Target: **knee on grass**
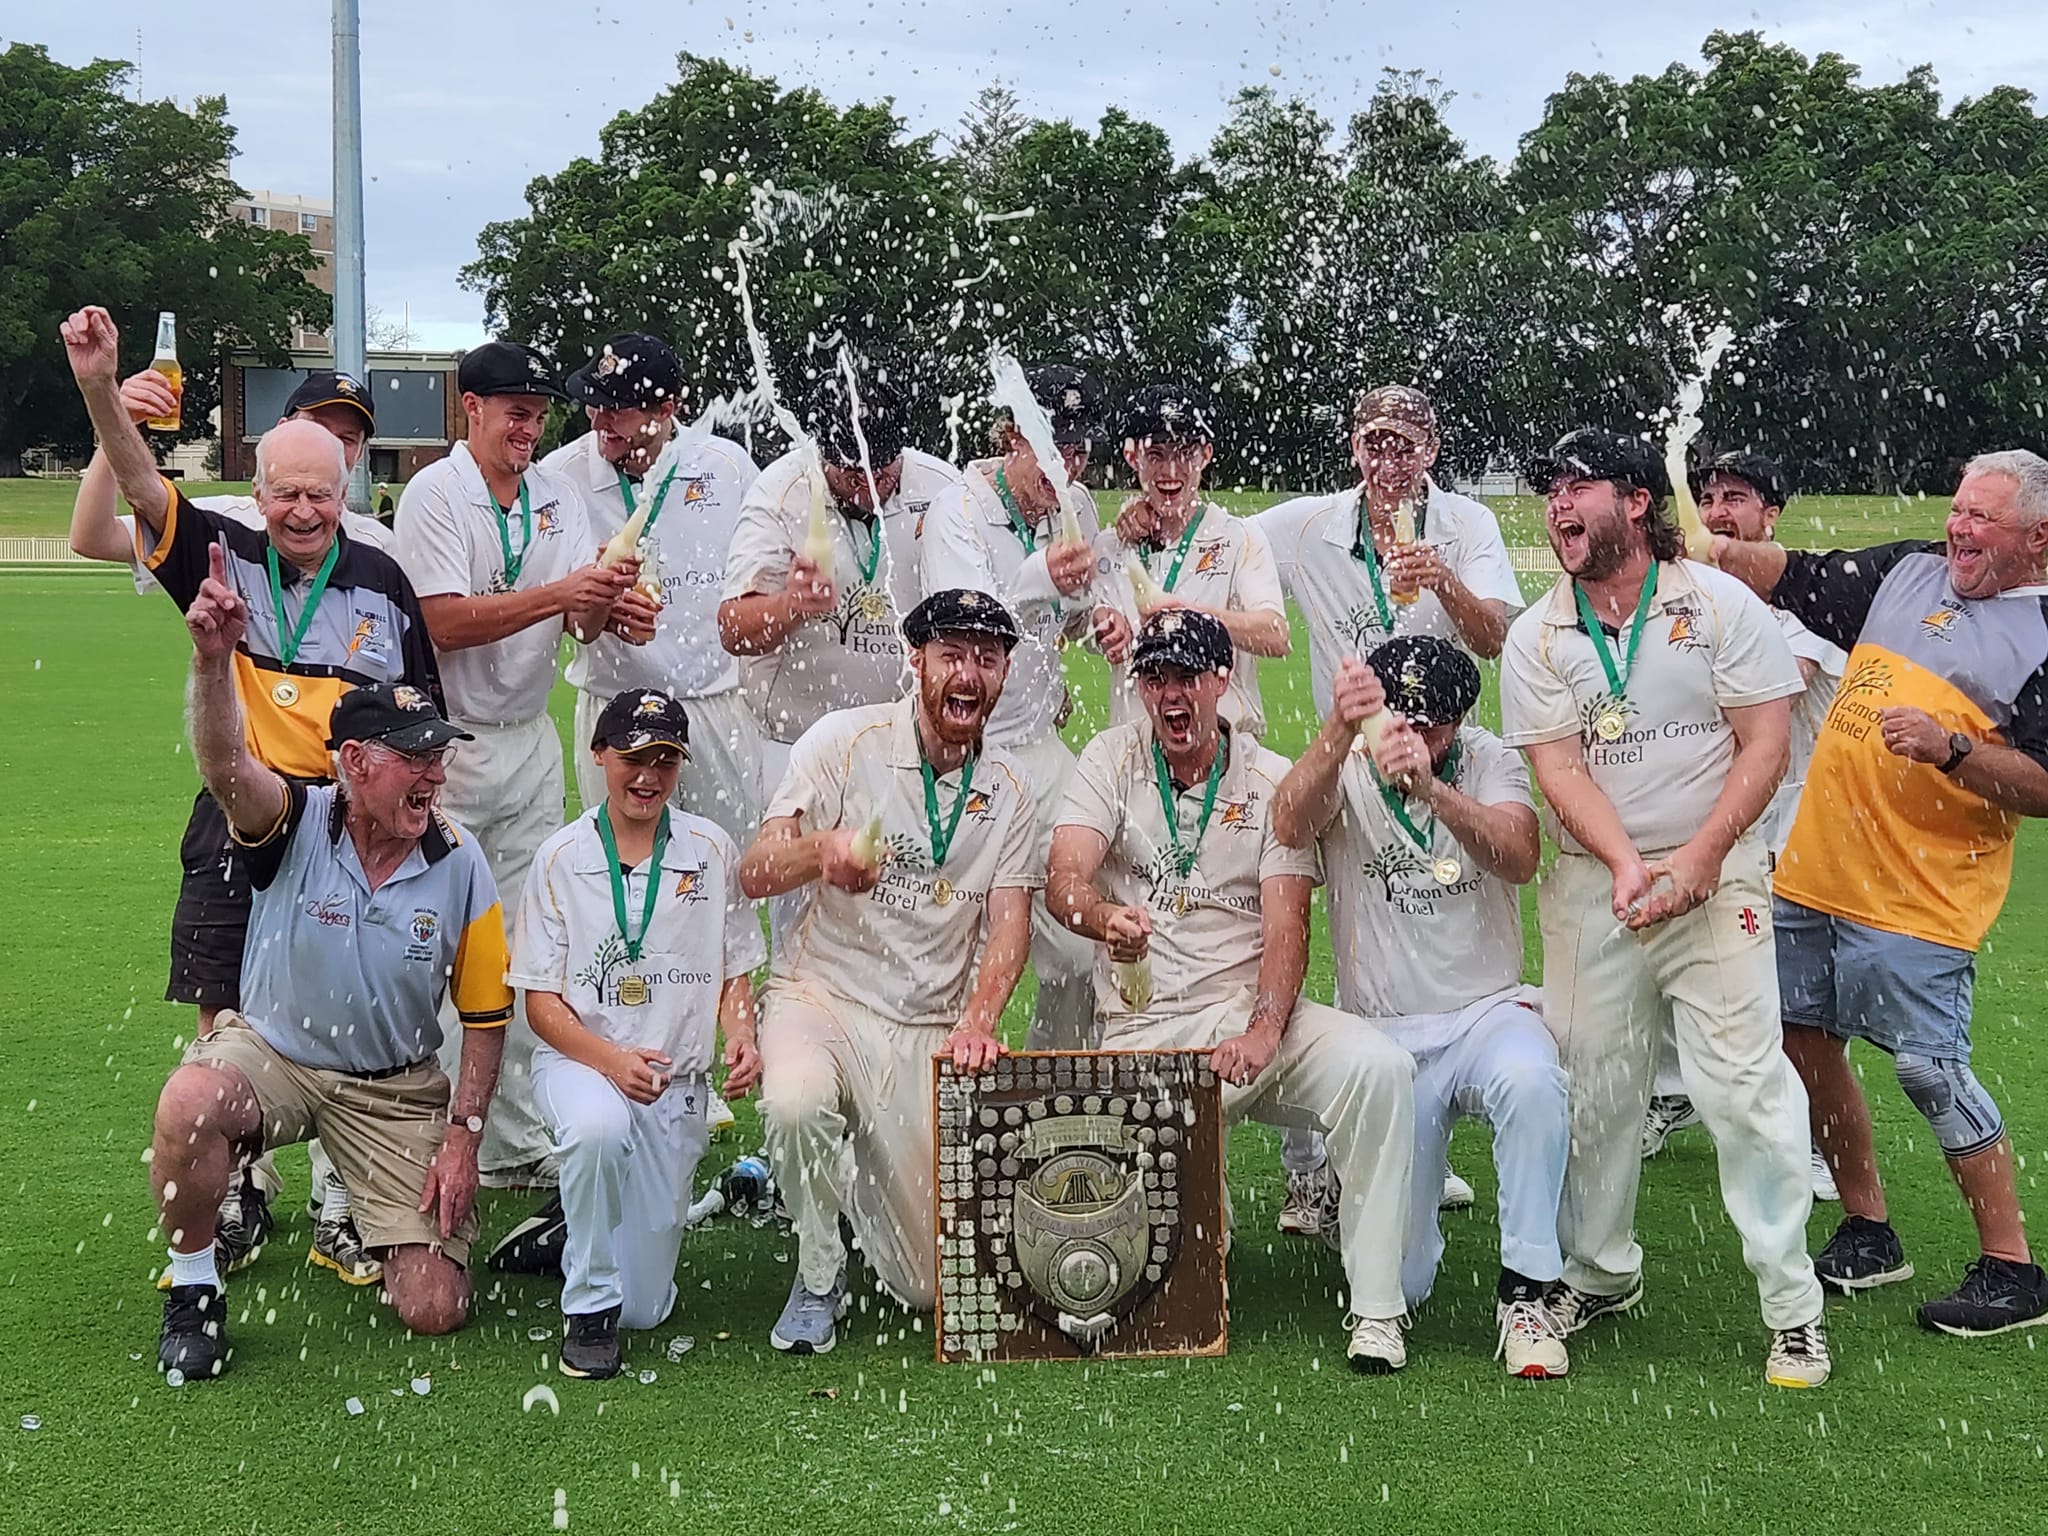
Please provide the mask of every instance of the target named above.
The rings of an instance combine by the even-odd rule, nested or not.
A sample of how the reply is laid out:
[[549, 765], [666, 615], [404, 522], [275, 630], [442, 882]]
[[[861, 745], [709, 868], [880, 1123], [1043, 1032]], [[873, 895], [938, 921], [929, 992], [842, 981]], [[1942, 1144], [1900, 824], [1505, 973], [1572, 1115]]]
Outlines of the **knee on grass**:
[[441, 1335], [455, 1332], [466, 1322], [470, 1301], [470, 1284], [466, 1268], [420, 1244], [407, 1244], [388, 1249], [383, 1253], [383, 1286], [395, 1313], [408, 1329], [420, 1335]]

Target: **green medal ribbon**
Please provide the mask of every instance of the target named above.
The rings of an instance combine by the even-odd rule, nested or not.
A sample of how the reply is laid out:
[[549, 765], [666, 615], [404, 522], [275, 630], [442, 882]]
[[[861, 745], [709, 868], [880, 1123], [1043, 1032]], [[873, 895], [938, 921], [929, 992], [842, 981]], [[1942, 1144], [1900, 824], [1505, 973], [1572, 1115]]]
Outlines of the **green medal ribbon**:
[[1394, 620], [1369, 525], [1364, 487], [1359, 493], [1356, 533], [1351, 552], [1353, 557], [1365, 566], [1376, 608], [1384, 628], [1390, 636], [1394, 631]]
[[514, 555], [509, 528], [510, 516], [509, 509], [498, 507], [505, 590], [514, 590], [532, 539], [532, 515], [527, 485], [522, 475], [519, 488], [519, 504], [522, 520], [522, 534], [519, 552]]
[[858, 539], [853, 531], [860, 520], [842, 511], [841, 515], [847, 526], [849, 540], [854, 547], [862, 585], [871, 587], [879, 564], [883, 535], [879, 513], [872, 518], [871, 540], [866, 556], [861, 556]]
[[1037, 541], [1035, 534], [1029, 524], [1023, 517], [1008, 482], [1004, 468], [1000, 466], [995, 471], [994, 485], [1012, 527], [1028, 555], [1036, 551]]
[[[646, 521], [642, 528], [641, 537], [643, 541], [652, 537], [667, 495], [676, 477], [679, 466], [672, 466], [666, 477], [658, 488]], [[629, 519], [637, 511], [636, 498], [629, 480], [623, 471], [614, 471], [618, 474], [619, 487]]]
[[1608, 680], [1611, 696], [1617, 703], [1625, 697], [1627, 683], [1637, 655], [1648, 611], [1656, 593], [1658, 582], [1658, 565], [1652, 561], [1635, 610], [1634, 620], [1625, 655], [1618, 668], [1600, 621], [1583, 588], [1577, 581], [1573, 583], [1578, 611]]
[[[1405, 796], [1381, 776], [1375, 764], [1373, 775], [1390, 816], [1426, 856], [1432, 852], [1437, 823], [1435, 813], [1431, 813], [1426, 831], [1417, 827], [1407, 808]], [[1461, 745], [1454, 740], [1444, 765], [1436, 774], [1437, 779], [1447, 784], [1453, 781], [1460, 763]]]
[[1191, 844], [1183, 844], [1177, 798], [1163, 751], [1155, 739], [1153, 746], [1156, 783], [1179, 874], [1184, 877], [1192, 870], [1212, 815], [1218, 790], [1228, 755], [1228, 737], [1220, 737], [1207, 779], [1199, 820]]
[[943, 868], [969, 796], [977, 755], [971, 754], [964, 760], [961, 781], [950, 816], [942, 826], [938, 803], [937, 777], [930, 762], [920, 751], [920, 762], [931, 847], [933, 869]]
[[[1203, 517], [1203, 507], [1198, 503], [1191, 514], [1189, 524], [1180, 539], [1171, 567], [1161, 585], [1164, 591], [1172, 593], [1175, 589], [1182, 566]], [[1146, 562], [1149, 571], [1149, 557]]]
[[296, 625], [287, 632], [279, 558], [274, 545], [266, 543], [266, 565], [278, 632], [280, 660], [286, 668], [292, 664], [310, 627], [314, 614], [324, 595], [340, 552], [341, 543], [338, 532], [315, 576]]
[[661, 863], [670, 839], [670, 818], [665, 806], [658, 826], [648, 867], [639, 934], [634, 936], [628, 922], [625, 878], [607, 805], [601, 808], [595, 821], [607, 860], [614, 914], [625, 947], [627, 964], [637, 964], [656, 906], [661, 878]]

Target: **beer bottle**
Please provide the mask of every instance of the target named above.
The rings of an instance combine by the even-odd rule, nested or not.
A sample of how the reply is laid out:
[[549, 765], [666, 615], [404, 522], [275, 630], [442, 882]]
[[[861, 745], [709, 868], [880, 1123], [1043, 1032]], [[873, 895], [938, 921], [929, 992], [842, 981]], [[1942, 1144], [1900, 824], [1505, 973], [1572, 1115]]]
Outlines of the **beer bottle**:
[[181, 405], [183, 374], [177, 355], [175, 317], [173, 312], [160, 312], [155, 355], [149, 368], [163, 376], [180, 399], [168, 415], [148, 418], [145, 424], [151, 431], [174, 432], [180, 430], [182, 424]]

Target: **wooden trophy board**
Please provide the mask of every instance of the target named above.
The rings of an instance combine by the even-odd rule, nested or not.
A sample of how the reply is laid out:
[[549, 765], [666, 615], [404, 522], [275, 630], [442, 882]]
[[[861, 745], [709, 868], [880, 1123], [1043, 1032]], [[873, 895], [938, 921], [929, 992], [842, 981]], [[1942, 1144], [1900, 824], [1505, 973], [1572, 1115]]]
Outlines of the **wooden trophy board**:
[[1224, 1124], [1219, 1086], [1206, 1051], [1015, 1053], [972, 1075], [940, 1058], [936, 1077], [937, 1357], [941, 1362], [1221, 1355], [1227, 1344], [1224, 1244]]

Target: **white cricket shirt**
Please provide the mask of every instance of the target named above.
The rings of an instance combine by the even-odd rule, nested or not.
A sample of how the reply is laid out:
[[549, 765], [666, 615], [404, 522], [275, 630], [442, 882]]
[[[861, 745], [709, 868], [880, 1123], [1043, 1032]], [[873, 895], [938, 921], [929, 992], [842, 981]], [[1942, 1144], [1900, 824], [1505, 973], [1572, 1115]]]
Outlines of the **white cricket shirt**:
[[[961, 477], [951, 465], [913, 449], [904, 450], [899, 491], [881, 509], [882, 540], [871, 582], [860, 575], [873, 523], [861, 522], [856, 545], [853, 520], [827, 504], [834, 546], [835, 612], [804, 621], [773, 654], [741, 659], [740, 676], [751, 706], [770, 740], [790, 744], [831, 710], [895, 699], [903, 694], [909, 674], [899, 623], [920, 599], [919, 536], [928, 507]], [[809, 523], [811, 491], [802, 454], [792, 452], [768, 465], [745, 497], [727, 558], [723, 599], [782, 591], [794, 556], [803, 547]]]
[[[971, 462], [959, 486], [949, 487], [930, 506], [921, 543], [922, 593], [961, 588], [981, 591], [1000, 600], [1016, 618], [1023, 637], [1011, 654], [1009, 675], [986, 731], [990, 742], [1015, 750], [1055, 732], [1055, 718], [1066, 696], [1060, 643], [1089, 633], [1094, 601], [1091, 588], [1066, 599], [1059, 594], [1047, 571], [1046, 549], [1059, 533], [1057, 513], [1032, 530], [1034, 545], [1026, 548], [988, 475], [996, 460]], [[1092, 497], [1084, 487], [1070, 486], [1068, 498], [1084, 537], [1092, 542], [1100, 533]]]
[[[1723, 711], [1790, 697], [1803, 690], [1791, 652], [1771, 611], [1742, 583], [1712, 567], [1684, 560], [1660, 564], [1658, 590], [1643, 621], [1643, 636], [1619, 706], [1624, 731], [1612, 742], [1599, 737], [1596, 723], [1611, 708], [1608, 678], [1579, 617], [1571, 578], [1560, 575], [1550, 593], [1512, 625], [1501, 661], [1503, 739], [1519, 748], [1578, 735], [1595, 784], [1613, 805], [1639, 853], [1665, 852], [1688, 841], [1702, 827], [1736, 754], [1736, 740]], [[1620, 669], [1635, 625], [1632, 615], [1608, 644]], [[1567, 852], [1586, 851], [1546, 813], [1549, 830]]]
[[[764, 811], [764, 820], [800, 816], [800, 831], [862, 827], [878, 812], [882, 818], [884, 857], [878, 884], [860, 894], [819, 882], [806, 889], [807, 900], [775, 962], [775, 974], [822, 985], [900, 1024], [956, 1024], [971, 993], [991, 890], [1037, 887], [1043, 882], [1034, 857], [1035, 819], [1031, 790], [1008, 752], [989, 745], [974, 764], [970, 786], [943, 866], [934, 867], [913, 698], [829, 713], [795, 742], [787, 775]], [[962, 784], [962, 769], [938, 776], [935, 785], [942, 822], [950, 819]]]
[[[568, 681], [606, 701], [621, 691], [653, 687], [686, 699], [727, 691], [739, 685], [738, 662], [722, 649], [717, 624], [727, 558], [743, 499], [759, 473], [744, 448], [714, 435], [701, 441], [685, 456], [672, 438], [633, 489], [639, 506], [650, 507], [668, 482], [651, 542], [659, 568], [663, 604], [652, 641], [636, 646], [608, 632], [576, 651], [567, 668]], [[629, 516], [616, 469], [601, 456], [595, 431], [550, 454], [541, 465], [580, 493], [595, 542], [602, 548], [623, 528]]]
[[[1263, 948], [1261, 883], [1268, 877], [1290, 875], [1319, 880], [1316, 851], [1289, 849], [1273, 835], [1270, 824], [1271, 799], [1290, 763], [1238, 730], [1227, 733], [1228, 757], [1208, 824], [1187, 874], [1180, 873], [1157, 781], [1150, 721], [1109, 727], [1083, 748], [1058, 823], [1088, 827], [1110, 843], [1096, 880], [1106, 899], [1144, 909], [1151, 919], [1152, 1000], [1142, 1016], [1121, 997], [1107, 946], [1096, 946], [1096, 1011], [1106, 1022], [1106, 1035], [1150, 1016], [1177, 1015], [1223, 1002], [1256, 985]], [[1206, 792], [1206, 778], [1175, 795], [1183, 849], [1194, 840]]]
[[[706, 1072], [714, 1062], [718, 1000], [725, 984], [762, 964], [765, 948], [755, 906], [741, 894], [737, 876], [739, 853], [729, 836], [713, 822], [670, 807], [671, 836], [656, 873], [645, 860], [624, 874], [628, 921], [638, 930], [650, 877], [658, 875], [659, 891], [638, 962], [630, 962], [616, 916], [607, 860], [593, 809], [553, 834], [538, 850], [530, 868], [515, 928], [508, 980], [517, 988], [560, 994], [591, 1033], [620, 1046], [655, 1048], [671, 1058], [676, 1075]], [[630, 974], [647, 983], [648, 1001], [634, 1006], [620, 1002], [619, 982]]]
[[[466, 442], [457, 441], [446, 458], [421, 470], [405, 487], [397, 512], [395, 554], [420, 599], [446, 595], [472, 596], [535, 590], [595, 560], [597, 547], [579, 494], [539, 464], [530, 465], [523, 479], [531, 515], [530, 542], [517, 499], [508, 512], [498, 506]], [[450, 715], [457, 719], [501, 727], [530, 721], [545, 711], [566, 621], [559, 614], [490, 644], [436, 652]], [[507, 584], [501, 527], [507, 530], [513, 555], [521, 560], [515, 581]]]

